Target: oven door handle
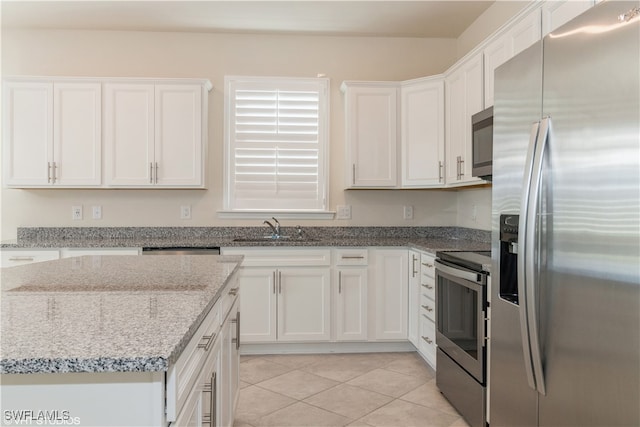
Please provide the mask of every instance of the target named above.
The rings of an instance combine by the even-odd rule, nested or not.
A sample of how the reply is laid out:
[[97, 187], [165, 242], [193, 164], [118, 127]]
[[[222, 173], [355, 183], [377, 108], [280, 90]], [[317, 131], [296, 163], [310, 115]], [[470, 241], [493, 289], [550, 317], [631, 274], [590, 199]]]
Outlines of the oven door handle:
[[475, 272], [464, 270], [446, 262], [436, 258], [435, 263], [436, 274], [438, 270], [455, 277], [470, 281], [479, 284], [484, 284], [483, 275], [482, 273]]

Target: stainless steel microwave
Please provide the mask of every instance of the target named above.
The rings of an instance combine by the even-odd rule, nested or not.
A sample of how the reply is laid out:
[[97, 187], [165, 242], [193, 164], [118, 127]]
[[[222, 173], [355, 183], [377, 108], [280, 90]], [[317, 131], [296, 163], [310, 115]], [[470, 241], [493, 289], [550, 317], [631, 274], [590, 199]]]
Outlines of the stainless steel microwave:
[[491, 181], [492, 169], [493, 121], [493, 107], [490, 107], [472, 116], [472, 151], [473, 155], [472, 162], [472, 175], [486, 179]]

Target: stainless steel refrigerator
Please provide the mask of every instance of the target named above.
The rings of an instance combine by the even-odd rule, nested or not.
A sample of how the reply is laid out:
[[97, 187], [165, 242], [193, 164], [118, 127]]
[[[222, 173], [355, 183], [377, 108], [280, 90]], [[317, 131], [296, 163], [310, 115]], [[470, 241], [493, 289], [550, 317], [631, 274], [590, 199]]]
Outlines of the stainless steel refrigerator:
[[495, 85], [492, 208], [492, 273], [489, 384], [489, 421], [491, 426], [640, 426], [640, 1], [604, 1], [552, 33], [496, 70]]

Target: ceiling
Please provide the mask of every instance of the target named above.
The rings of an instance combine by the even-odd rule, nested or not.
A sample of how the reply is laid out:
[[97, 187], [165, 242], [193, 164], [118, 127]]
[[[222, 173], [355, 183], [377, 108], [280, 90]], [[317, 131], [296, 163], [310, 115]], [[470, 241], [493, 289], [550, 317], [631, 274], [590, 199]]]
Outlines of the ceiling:
[[54, 1], [1, 0], [2, 28], [166, 31], [297, 34], [322, 35], [438, 38], [456, 38], [495, 1], [465, 1], [451, 0], [445, 1], [334, 1], [330, 0], [312, 1], [299, 0], [293, 1], [241, 1], [148, 1]]

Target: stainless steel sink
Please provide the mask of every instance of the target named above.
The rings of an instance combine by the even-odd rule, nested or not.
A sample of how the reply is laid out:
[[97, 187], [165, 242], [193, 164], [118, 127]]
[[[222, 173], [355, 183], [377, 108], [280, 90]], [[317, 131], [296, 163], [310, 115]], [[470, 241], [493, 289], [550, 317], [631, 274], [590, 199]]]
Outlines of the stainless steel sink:
[[277, 243], [300, 242], [311, 242], [316, 241], [319, 239], [311, 238], [302, 237], [304, 238], [298, 238], [290, 236], [284, 236], [274, 237], [270, 235], [269, 236], [255, 237], [242, 237], [233, 239], [234, 242], [257, 243]]

